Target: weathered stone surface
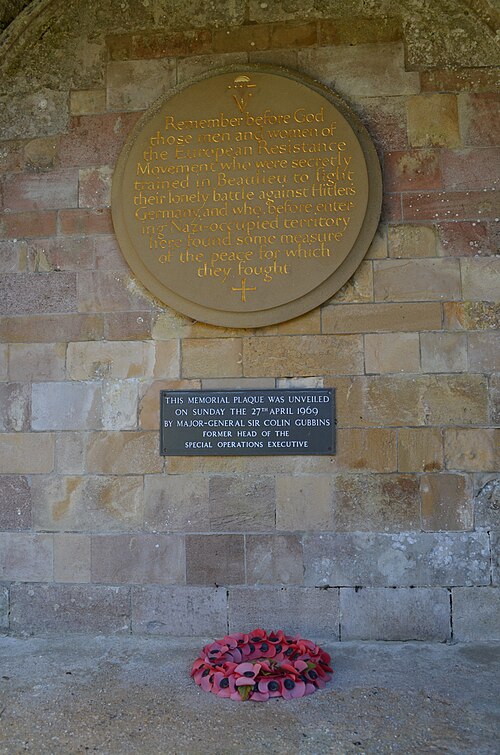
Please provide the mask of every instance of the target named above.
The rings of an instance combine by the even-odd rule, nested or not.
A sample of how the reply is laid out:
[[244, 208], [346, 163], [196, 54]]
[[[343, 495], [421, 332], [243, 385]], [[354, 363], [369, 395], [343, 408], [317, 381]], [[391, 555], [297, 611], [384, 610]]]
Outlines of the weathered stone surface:
[[99, 341], [93, 342], [69, 343], [67, 351], [67, 367], [68, 377], [73, 380], [94, 380], [124, 378], [138, 378], [151, 376], [153, 372], [154, 360], [154, 346], [150, 343], [127, 341]]
[[133, 61], [116, 61], [108, 63], [107, 76], [107, 105], [109, 110], [118, 111], [131, 111], [142, 110], [150, 106], [158, 97], [166, 92], [175, 85], [175, 65], [173, 59], [166, 58], [161, 60]]
[[60, 343], [54, 344], [45, 343], [41, 344], [11, 344], [9, 350], [9, 374], [10, 380], [19, 381], [37, 381], [64, 380], [65, 372], [66, 344]]
[[[479, 475], [477, 481], [474, 501], [475, 515], [475, 525], [476, 529], [482, 529], [500, 531], [500, 477], [496, 477], [491, 475]], [[490, 537], [494, 536], [492, 531]], [[496, 540], [494, 545], [498, 546]]]
[[344, 534], [328, 534], [306, 535], [303, 542], [306, 585], [325, 586], [408, 587], [416, 586], [489, 585], [489, 543], [486, 533], [414, 533], [406, 534], [364, 533]]
[[327, 475], [303, 475], [293, 476], [277, 475], [276, 480], [276, 530], [327, 530], [333, 528], [332, 478]]
[[181, 588], [154, 586], [150, 587], [132, 587], [132, 631], [140, 634], [186, 636], [224, 636], [227, 631], [227, 605], [226, 590], [222, 588], [186, 587]]
[[11, 532], [0, 533], [0, 579], [4, 581], [30, 581], [37, 582], [52, 581], [53, 575], [53, 540], [52, 535]]
[[450, 609], [449, 591], [442, 588], [401, 588], [397, 589], [387, 588], [371, 588], [353, 589], [345, 588], [340, 590], [340, 600], [342, 641], [365, 640], [408, 641], [412, 640], [445, 642], [451, 638]]
[[500, 639], [500, 590], [496, 587], [458, 587], [452, 590], [453, 612], [453, 623], [454, 639], [459, 642], [496, 640]]
[[102, 425], [103, 429], [115, 431], [122, 430], [132, 430], [137, 429], [138, 385], [136, 380], [119, 380], [115, 381], [110, 380], [103, 382], [102, 391]]
[[420, 481], [422, 497], [422, 530], [429, 531], [472, 530], [474, 526], [472, 492], [470, 482], [466, 476], [455, 474], [423, 475]]
[[30, 405], [30, 388], [28, 383], [0, 383], [0, 432], [21, 432], [29, 429]]
[[445, 429], [444, 438], [445, 457], [447, 469], [474, 472], [493, 472], [498, 469], [500, 458], [500, 430], [496, 429], [454, 428]]
[[74, 475], [83, 474], [85, 470], [85, 434], [75, 431], [71, 432], [61, 432], [55, 434], [55, 463], [54, 470], [60, 473]]
[[403, 260], [392, 260], [374, 260], [374, 284], [375, 300], [380, 301], [428, 301], [451, 300], [459, 299], [461, 294], [459, 265], [457, 260], [447, 259]]
[[182, 475], [149, 475], [145, 477], [144, 510], [144, 525], [147, 530], [156, 532], [169, 531], [183, 531], [187, 532], [208, 530], [209, 524], [209, 505], [208, 476], [197, 474], [184, 474]]
[[389, 472], [396, 471], [397, 465], [396, 432], [390, 429], [372, 428], [359, 429], [355, 428], [337, 430], [337, 448], [334, 466], [341, 470], [353, 470], [357, 471], [364, 470], [376, 472]]
[[12, 239], [40, 237], [46, 238], [56, 233], [57, 215], [55, 211], [44, 211], [40, 212], [27, 212], [7, 214], [0, 215], [0, 238], [7, 239]]
[[369, 302], [373, 301], [373, 267], [370, 260], [364, 260], [356, 270], [349, 280], [337, 292], [330, 301], [333, 303], [338, 304]]
[[483, 373], [498, 372], [500, 365], [500, 333], [475, 332], [468, 335], [468, 347], [469, 367], [470, 371]]
[[455, 333], [421, 333], [420, 339], [422, 370], [428, 373], [434, 373], [465, 372], [467, 369], [467, 343], [465, 334]]
[[397, 225], [388, 228], [388, 240], [389, 256], [395, 258], [415, 258], [436, 257], [436, 235], [433, 228], [427, 226]]
[[59, 633], [70, 632], [88, 632], [94, 634], [107, 634], [128, 633], [130, 629], [130, 589], [126, 587], [115, 587], [91, 585], [58, 585], [16, 584], [11, 586], [11, 628], [16, 634], [39, 635], [55, 632]]
[[36, 239], [20, 242], [20, 251], [23, 262], [29, 272], [76, 271], [94, 268], [94, 240], [90, 237], [71, 236], [52, 239]]
[[242, 375], [242, 340], [237, 338], [219, 339], [186, 339], [182, 341], [182, 378], [237, 377]]
[[0, 475], [0, 530], [23, 530], [31, 528], [32, 520], [32, 500], [29, 485], [26, 477], [19, 475]]
[[430, 302], [428, 303], [384, 303], [372, 304], [368, 303], [337, 306], [327, 306], [322, 311], [322, 333], [354, 333], [408, 331], [434, 330], [441, 328], [441, 309], [439, 303]]
[[147, 382], [141, 384], [139, 407], [139, 423], [142, 430], [158, 430], [160, 421], [160, 405], [159, 396], [161, 390], [195, 390], [201, 388], [201, 383], [197, 380], [190, 381], [168, 380], [159, 380], [148, 384]]
[[[80, 167], [91, 166], [109, 166], [114, 165], [128, 133], [139, 117], [137, 113], [102, 113], [104, 114], [74, 117], [70, 119], [68, 132], [61, 137], [60, 144], [60, 158], [63, 165]], [[84, 215], [96, 219], [103, 213], [95, 213], [91, 212]]]
[[64, 235], [69, 234], [108, 234], [113, 233], [113, 229], [110, 208], [86, 209], [76, 209], [60, 210], [58, 214], [60, 233]]
[[101, 386], [95, 383], [41, 382], [32, 385], [32, 429], [37, 430], [72, 430], [101, 429]]
[[91, 581], [91, 538], [87, 535], [71, 533], [56, 533], [54, 536], [54, 581], [65, 583], [87, 583]]
[[500, 285], [500, 260], [495, 258], [475, 258], [471, 259], [461, 259], [460, 263], [463, 283], [463, 293], [464, 299], [472, 300], [489, 301], [494, 302], [498, 300], [498, 293]]
[[272, 376], [283, 377], [293, 375], [302, 376], [324, 374], [359, 374], [363, 373], [361, 337], [356, 335], [346, 336], [300, 336], [293, 338], [289, 337], [245, 338], [243, 348], [243, 367], [245, 376]]
[[302, 70], [331, 85], [341, 94], [350, 97], [376, 97], [414, 94], [419, 91], [419, 78], [417, 73], [405, 71], [403, 45], [397, 41], [393, 43], [379, 44], [341, 45], [334, 47], [311, 49], [299, 51], [299, 62]]
[[6, 274], [0, 275], [0, 288], [1, 314], [9, 316], [28, 314], [32, 315], [54, 313], [60, 313], [76, 311], [76, 277], [74, 273], [68, 272], [58, 272], [56, 273], [28, 273]]
[[498, 184], [498, 172], [495, 167], [498, 154], [497, 148], [483, 149], [471, 149], [456, 151], [444, 151], [442, 157], [443, 184], [446, 189], [453, 191], [464, 189], [469, 190], [482, 190], [488, 188], [495, 188]]
[[91, 582], [109, 584], [183, 584], [185, 580], [185, 560], [184, 539], [179, 535], [163, 535], [125, 534], [123, 535], [98, 535], [92, 537], [91, 552]]
[[[152, 322], [151, 321], [151, 312], [137, 312], [127, 313], [109, 313], [104, 316], [105, 322], [105, 336], [109, 341], [128, 340], [137, 341], [151, 339]], [[72, 341], [77, 339], [68, 339]]]
[[468, 221], [441, 223], [438, 226], [439, 252], [441, 256], [452, 256], [457, 257], [488, 256], [494, 254], [496, 249], [494, 241], [493, 234], [489, 232], [489, 227], [486, 222]]
[[410, 97], [407, 104], [408, 112], [408, 131], [410, 144], [414, 147], [447, 147], [451, 148], [460, 146], [460, 133], [459, 129], [457, 99], [455, 95], [449, 94], [427, 94]]
[[47, 171], [59, 167], [59, 157], [58, 153], [59, 139], [55, 137], [34, 138], [24, 145], [24, 152], [25, 168], [31, 171]]
[[[386, 190], [392, 192], [412, 190], [428, 190], [442, 187], [441, 169], [437, 150], [426, 150], [399, 151], [387, 153], [384, 157], [384, 170], [386, 182]], [[416, 256], [433, 256], [431, 255], [419, 254]]]
[[273, 529], [275, 521], [275, 486], [273, 477], [249, 475], [244, 477], [226, 476], [211, 476], [209, 483], [209, 529], [216, 532], [223, 531], [240, 531], [244, 530], [257, 531]]
[[68, 170], [45, 172], [41, 174], [15, 174], [6, 179], [4, 184], [5, 200], [5, 209], [10, 212], [26, 212], [76, 207], [78, 203], [78, 172], [72, 169]]
[[38, 502], [33, 513], [34, 524], [37, 529], [52, 531], [78, 531], [89, 532], [103, 531], [114, 532], [127, 531], [141, 526], [143, 517], [143, 478], [138, 476], [111, 477], [107, 476], [85, 477], [58, 477], [41, 476], [32, 478], [32, 496]]
[[[339, 17], [334, 20], [324, 20], [320, 22], [320, 38], [322, 46], [347, 44], [351, 45], [380, 42], [384, 43], [400, 41], [403, 37], [403, 32], [399, 18], [388, 17], [376, 18], [352, 17], [348, 5], [345, 9], [348, 18]], [[321, 9], [317, 8], [317, 12], [321, 13]], [[332, 8], [332, 16], [336, 10]], [[328, 12], [325, 6], [325, 14]]]
[[70, 114], [74, 116], [91, 115], [104, 113], [106, 109], [106, 93], [104, 89], [95, 89], [91, 90], [75, 90], [70, 92]]
[[420, 350], [419, 337], [417, 333], [384, 333], [380, 334], [365, 334], [365, 370], [366, 374], [405, 372], [416, 373], [420, 371]]
[[230, 632], [247, 631], [249, 627], [265, 626], [282, 628], [286, 633], [293, 634], [299, 633], [303, 636], [313, 639], [325, 637], [336, 641], [339, 637], [339, 591], [335, 589], [324, 590], [313, 588], [287, 587], [275, 588], [258, 587], [256, 588], [230, 588], [229, 593], [229, 628]]
[[208, 30], [189, 30], [174, 32], [163, 31], [147, 31], [140, 34], [113, 34], [108, 36], [106, 41], [111, 60], [132, 60], [164, 58], [168, 56], [180, 56], [206, 52], [211, 52], [212, 33]]
[[99, 312], [143, 311], [152, 308], [152, 302], [143, 288], [138, 285], [130, 276], [128, 271], [120, 270], [115, 271], [105, 270], [100, 270], [96, 272], [84, 271], [78, 274], [77, 284], [78, 308], [80, 312], [94, 313]]
[[244, 535], [223, 534], [217, 535], [203, 535], [187, 534], [186, 539], [186, 580], [188, 585], [209, 585], [213, 586], [241, 584], [245, 583]]
[[153, 377], [165, 379], [167, 378], [174, 379], [180, 377], [180, 348], [178, 340], [172, 340], [168, 341], [163, 341], [155, 344], [155, 359], [153, 373]]
[[460, 112], [460, 124], [463, 135], [464, 145], [479, 146], [498, 146], [500, 142], [500, 131], [498, 115], [498, 97], [496, 93], [474, 94], [461, 94], [459, 98]]
[[13, 474], [37, 474], [51, 472], [54, 467], [54, 436], [49, 433], [0, 433], [0, 473]]
[[408, 192], [401, 195], [404, 221], [442, 221], [459, 220], [481, 221], [489, 218], [493, 219], [498, 213], [498, 204], [497, 197], [494, 191], [486, 189], [482, 191], [472, 191], [452, 192], [442, 191], [426, 193], [412, 193]]
[[159, 455], [158, 434], [151, 432], [104, 432], [88, 434], [86, 453], [86, 470], [93, 474], [113, 474], [117, 475], [138, 474], [149, 474], [161, 472], [163, 468], [163, 458]]
[[3, 139], [24, 139], [58, 134], [64, 132], [67, 126], [68, 118], [68, 93], [64, 91], [57, 91], [46, 89], [42, 89], [37, 91], [19, 94], [11, 92], [7, 95], [0, 94], [0, 110], [2, 114], [1, 125]]
[[500, 327], [500, 305], [488, 302], [465, 301], [463, 302], [451, 302], [443, 304], [443, 312], [444, 328], [451, 330], [486, 330]]
[[0, 589], [0, 629], [5, 630], [9, 629], [9, 593], [7, 587], [2, 586]]
[[362, 119], [373, 139], [376, 146], [383, 150], [403, 150], [408, 147], [407, 125], [406, 96], [386, 97], [367, 97], [359, 97], [353, 105], [355, 110]]
[[196, 55], [183, 58], [177, 62], [177, 75], [179, 84], [190, 81], [204, 74], [213, 65], [214, 68], [224, 68], [231, 65], [246, 64], [248, 56], [245, 52], [230, 53], [206, 55]]
[[304, 571], [302, 557], [302, 546], [300, 538], [296, 535], [288, 534], [280, 535], [246, 535], [246, 556], [247, 584], [281, 584], [285, 585], [294, 584], [299, 585], [303, 584]]
[[98, 168], [85, 168], [79, 170], [78, 191], [78, 207], [94, 209], [104, 207], [109, 207], [111, 203], [111, 187], [113, 171], [111, 167], [106, 166]]
[[333, 482], [334, 530], [341, 532], [359, 532], [363, 531], [404, 532], [420, 529], [420, 499], [418, 478], [408, 475], [346, 475], [335, 475]]
[[443, 439], [441, 430], [434, 428], [399, 428], [398, 433], [398, 466], [400, 472], [425, 472], [440, 471], [444, 467], [443, 456]]
[[11, 343], [23, 343], [69, 341], [82, 341], [98, 339], [103, 337], [103, 320], [99, 315], [59, 314], [33, 317], [29, 316], [13, 317], [0, 317], [0, 338]]

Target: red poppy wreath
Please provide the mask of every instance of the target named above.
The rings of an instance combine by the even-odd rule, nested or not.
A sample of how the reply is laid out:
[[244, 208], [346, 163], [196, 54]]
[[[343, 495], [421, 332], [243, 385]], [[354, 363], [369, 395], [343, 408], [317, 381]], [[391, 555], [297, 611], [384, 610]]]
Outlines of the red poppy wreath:
[[235, 633], [204, 646], [200, 655], [193, 664], [191, 675], [196, 683], [205, 691], [237, 701], [266, 701], [272, 697], [296, 698], [311, 694], [319, 688], [323, 688], [331, 678], [333, 671], [330, 665], [330, 655], [314, 643], [297, 635], [292, 637], [284, 634], [281, 630], [268, 634], [259, 628], [247, 634]]

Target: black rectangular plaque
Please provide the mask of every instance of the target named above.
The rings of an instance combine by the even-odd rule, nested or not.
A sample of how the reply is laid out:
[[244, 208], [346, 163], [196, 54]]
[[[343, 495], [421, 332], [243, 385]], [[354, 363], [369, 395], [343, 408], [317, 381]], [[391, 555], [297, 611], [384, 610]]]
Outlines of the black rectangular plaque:
[[169, 456], [244, 455], [331, 455], [335, 453], [335, 400], [334, 389], [272, 389], [268, 390], [194, 391], [170, 391], [164, 390], [160, 392], [160, 454]]

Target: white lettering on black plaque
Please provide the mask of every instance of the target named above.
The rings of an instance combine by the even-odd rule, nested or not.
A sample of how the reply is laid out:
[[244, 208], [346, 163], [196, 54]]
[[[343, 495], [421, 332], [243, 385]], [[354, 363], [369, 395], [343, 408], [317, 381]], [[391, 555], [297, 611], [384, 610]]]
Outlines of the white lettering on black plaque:
[[330, 455], [335, 453], [335, 405], [333, 389], [216, 391], [160, 391], [161, 410], [160, 451], [162, 455], [186, 456], [190, 455]]

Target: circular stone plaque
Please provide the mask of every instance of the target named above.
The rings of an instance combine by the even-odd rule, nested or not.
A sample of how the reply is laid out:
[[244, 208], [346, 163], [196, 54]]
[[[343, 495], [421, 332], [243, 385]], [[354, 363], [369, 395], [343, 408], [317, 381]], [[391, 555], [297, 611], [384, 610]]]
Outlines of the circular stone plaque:
[[364, 127], [337, 95], [317, 82], [290, 71], [246, 65], [206, 77], [170, 93], [143, 115], [120, 154], [113, 181], [112, 212], [116, 233], [125, 258], [141, 282], [161, 301], [196, 320], [228, 327], [257, 327], [284, 321], [303, 314], [330, 298], [356, 270], [372, 241], [379, 220], [382, 190], [380, 168], [374, 146]]

